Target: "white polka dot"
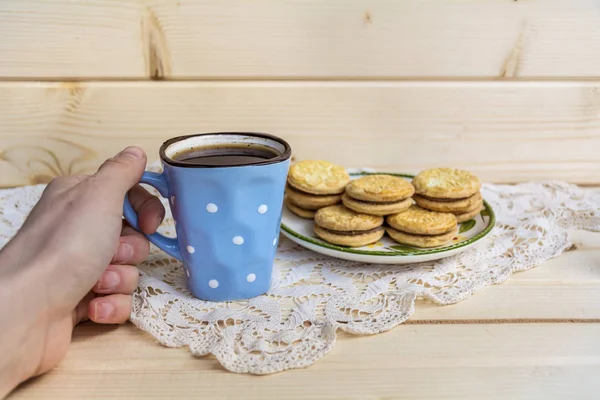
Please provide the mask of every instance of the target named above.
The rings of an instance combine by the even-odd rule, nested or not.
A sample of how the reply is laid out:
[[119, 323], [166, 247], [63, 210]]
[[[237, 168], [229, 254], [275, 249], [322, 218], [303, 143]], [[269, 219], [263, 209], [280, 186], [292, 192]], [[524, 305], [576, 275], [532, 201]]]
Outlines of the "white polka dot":
[[186, 274], [188, 278], [190, 277], [190, 273], [188, 269], [186, 269]]
[[256, 275], [253, 273], [251, 273], [247, 275], [247, 279], [246, 277], [247, 282], [251, 283], [255, 281], [256, 279]]
[[175, 196], [171, 196], [170, 201], [171, 199], [171, 204], [175, 204]]
[[273, 246], [276, 246], [277, 242], [277, 238], [276, 236], [273, 240]]
[[215, 289], [219, 286], [219, 282], [217, 280], [211, 279], [213, 280], [209, 280], [208, 285], [210, 288]]
[[232, 242], [236, 245], [241, 245], [245, 242], [244, 241], [243, 237], [239, 236], [235, 236], [234, 238], [233, 236]]
[[259, 206], [258, 211], [259, 214], [264, 214], [266, 213], [268, 209], [267, 205], [263, 204]]
[[188, 244], [187, 249], [188, 253], [193, 254], [195, 252], [195, 248], [193, 246], [189, 245]]
[[216, 213], [218, 210], [218, 208], [216, 204], [212, 203], [208, 203], [206, 206], [206, 211], [210, 213]]

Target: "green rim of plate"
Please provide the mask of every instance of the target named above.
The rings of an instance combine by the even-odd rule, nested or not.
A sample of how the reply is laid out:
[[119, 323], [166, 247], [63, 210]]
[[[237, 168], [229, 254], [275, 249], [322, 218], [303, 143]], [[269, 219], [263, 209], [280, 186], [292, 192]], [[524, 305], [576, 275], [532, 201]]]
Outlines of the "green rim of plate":
[[[397, 250], [393, 251], [361, 250], [332, 244], [321, 241], [317, 239], [300, 234], [283, 223], [281, 223], [281, 228], [286, 232], [295, 237], [307, 242], [321, 247], [348, 253], [367, 255], [392, 257], [405, 256], [413, 256], [435, 254], [449, 251], [467, 246], [480, 240], [489, 234], [494, 227], [496, 222], [496, 216], [490, 204], [484, 198], [483, 203], [489, 217], [488, 225], [483, 231], [469, 239], [452, 245], [430, 249], [420, 249], [415, 247], [414, 250]], [[357, 173], [350, 173], [351, 176], [362, 176], [380, 174], [391, 175], [414, 179], [414, 175], [396, 173], [380, 172], [359, 172]], [[407, 244], [402, 246], [410, 247]]]

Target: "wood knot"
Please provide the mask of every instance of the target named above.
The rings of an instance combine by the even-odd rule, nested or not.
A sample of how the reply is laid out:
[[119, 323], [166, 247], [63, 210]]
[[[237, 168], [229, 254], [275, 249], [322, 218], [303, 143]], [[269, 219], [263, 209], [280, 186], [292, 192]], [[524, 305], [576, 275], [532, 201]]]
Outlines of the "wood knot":
[[141, 37], [143, 50], [146, 66], [148, 76], [154, 80], [162, 80], [171, 76], [171, 72], [170, 59], [165, 35], [160, 21], [156, 15], [150, 8], [146, 8], [141, 20]]

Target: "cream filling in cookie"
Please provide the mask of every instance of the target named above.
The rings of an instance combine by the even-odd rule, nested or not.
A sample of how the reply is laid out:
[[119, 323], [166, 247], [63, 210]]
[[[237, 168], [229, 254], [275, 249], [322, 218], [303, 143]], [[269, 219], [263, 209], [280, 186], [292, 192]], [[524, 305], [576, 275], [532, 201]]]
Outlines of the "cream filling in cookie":
[[316, 194], [307, 192], [297, 188], [288, 183], [286, 185], [286, 190], [293, 191], [306, 195], [310, 196], [319, 197], [332, 196], [336, 194]]
[[386, 205], [399, 204], [405, 201], [406, 201], [407, 198], [395, 201], [378, 201], [380, 202], [372, 201], [359, 200], [349, 195], [348, 196], [353, 202], [360, 203], [366, 205]]
[[370, 233], [376, 232], [381, 230], [384, 229], [382, 226], [368, 230], [358, 231], [343, 231], [335, 230], [324, 228], [321, 226], [318, 227], [323, 230], [332, 234], [338, 235], [353, 236], [357, 236]]

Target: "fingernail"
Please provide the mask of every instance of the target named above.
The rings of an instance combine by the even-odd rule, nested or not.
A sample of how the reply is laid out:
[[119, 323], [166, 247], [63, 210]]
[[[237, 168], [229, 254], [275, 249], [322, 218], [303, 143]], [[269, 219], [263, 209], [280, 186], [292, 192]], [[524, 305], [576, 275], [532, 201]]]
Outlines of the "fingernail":
[[109, 302], [105, 302], [97, 301], [95, 304], [94, 308], [95, 314], [95, 319], [98, 320], [105, 320], [110, 318], [114, 314], [115, 310], [113, 304]]
[[139, 148], [131, 146], [126, 148], [119, 154], [121, 155], [137, 159], [139, 159], [143, 157], [143, 151]]
[[133, 260], [134, 255], [134, 251], [133, 247], [129, 244], [125, 242], [121, 242], [123, 243], [120, 243], [117, 249], [115, 256], [115, 261], [122, 262], [129, 262]]
[[115, 289], [120, 282], [120, 277], [118, 273], [114, 271], [105, 271], [103, 275], [99, 281], [97, 285], [97, 290], [108, 290]]

